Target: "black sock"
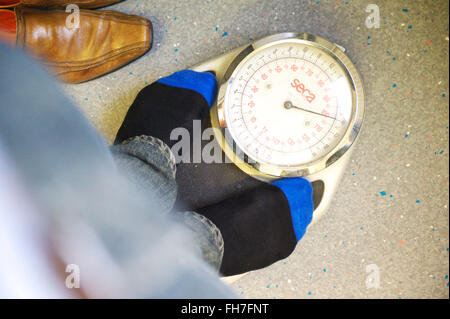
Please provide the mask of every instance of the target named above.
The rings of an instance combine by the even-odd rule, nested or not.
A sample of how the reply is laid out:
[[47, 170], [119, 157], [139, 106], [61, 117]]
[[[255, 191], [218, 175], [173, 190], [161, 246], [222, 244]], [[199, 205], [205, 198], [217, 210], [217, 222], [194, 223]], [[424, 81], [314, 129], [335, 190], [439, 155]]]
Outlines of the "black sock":
[[177, 141], [170, 139], [170, 135], [173, 129], [181, 127], [187, 129], [192, 137], [193, 124], [193, 120], [200, 119], [204, 119], [207, 115], [216, 93], [216, 84], [214, 75], [206, 72], [198, 72], [187, 70], [183, 70], [161, 79], [149, 85], [140, 91], [127, 113], [125, 118], [115, 138], [114, 144], [119, 144], [131, 137], [143, 135], [153, 136], [161, 140], [171, 148]]
[[266, 267], [290, 255], [295, 248], [297, 243], [303, 236], [312, 218], [313, 209], [311, 184], [305, 180], [300, 178], [284, 179], [282, 185], [263, 184], [257, 188], [234, 196], [219, 203], [202, 208], [197, 211], [212, 221], [221, 231], [224, 242], [224, 254], [220, 271], [225, 276], [234, 275]]

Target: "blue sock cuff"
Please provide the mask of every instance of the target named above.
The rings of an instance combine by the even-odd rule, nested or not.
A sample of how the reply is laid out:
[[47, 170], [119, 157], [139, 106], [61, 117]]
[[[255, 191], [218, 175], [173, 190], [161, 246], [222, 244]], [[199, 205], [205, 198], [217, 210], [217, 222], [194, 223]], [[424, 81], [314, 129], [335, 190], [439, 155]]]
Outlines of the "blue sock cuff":
[[312, 196], [313, 195], [313, 191], [311, 183], [305, 179], [301, 178], [285, 178], [272, 182], [272, 185], [276, 186], [282, 190], [288, 201], [291, 212], [291, 216], [297, 241], [299, 241], [304, 235], [308, 226], [312, 220], [314, 207]]
[[217, 89], [217, 85], [215, 76], [211, 73], [207, 72], [198, 72], [191, 70], [183, 70], [174, 73], [171, 75], [160, 79], [156, 82], [170, 86], [188, 89], [195, 91], [201, 94], [206, 100], [210, 108], [216, 96]]

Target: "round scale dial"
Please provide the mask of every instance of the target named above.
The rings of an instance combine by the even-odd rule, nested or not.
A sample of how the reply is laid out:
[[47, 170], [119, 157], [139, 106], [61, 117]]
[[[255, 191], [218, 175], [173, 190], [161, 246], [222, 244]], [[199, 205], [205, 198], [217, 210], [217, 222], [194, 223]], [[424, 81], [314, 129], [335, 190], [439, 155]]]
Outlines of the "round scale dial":
[[245, 58], [236, 69], [229, 80], [225, 95], [224, 114], [229, 133], [240, 149], [252, 159], [258, 162], [286, 167], [307, 164], [329, 153], [339, 142], [346, 133], [352, 114], [352, 94], [350, 80], [347, 74], [334, 57], [325, 50], [318, 47], [299, 42], [286, 41], [258, 49]]

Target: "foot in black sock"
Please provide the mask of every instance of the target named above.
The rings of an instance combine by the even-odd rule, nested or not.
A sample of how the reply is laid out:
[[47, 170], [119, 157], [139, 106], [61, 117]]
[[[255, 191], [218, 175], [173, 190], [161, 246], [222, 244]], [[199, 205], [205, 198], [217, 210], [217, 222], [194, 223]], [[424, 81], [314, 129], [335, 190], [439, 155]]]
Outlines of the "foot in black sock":
[[202, 120], [206, 117], [215, 98], [217, 87], [215, 78], [213, 74], [206, 72], [197, 72], [190, 70], [183, 70], [161, 79], [149, 85], [140, 91], [127, 113], [125, 118], [116, 136], [114, 144], [119, 144], [131, 137], [143, 135], [152, 136], [158, 138], [171, 148], [178, 141], [170, 140], [170, 134], [176, 128], [183, 128], [187, 129], [192, 137], [193, 125], [193, 120]]
[[312, 189], [311, 185], [307, 180], [300, 178], [290, 178], [276, 181], [272, 184], [264, 184], [253, 190], [238, 195], [216, 204], [199, 209], [198, 212], [212, 221], [221, 232], [224, 242], [224, 255], [220, 270], [221, 274], [226, 276], [239, 274], [249, 271], [266, 267], [277, 261], [287, 257], [292, 253], [297, 243], [303, 236], [312, 219], [313, 212]]

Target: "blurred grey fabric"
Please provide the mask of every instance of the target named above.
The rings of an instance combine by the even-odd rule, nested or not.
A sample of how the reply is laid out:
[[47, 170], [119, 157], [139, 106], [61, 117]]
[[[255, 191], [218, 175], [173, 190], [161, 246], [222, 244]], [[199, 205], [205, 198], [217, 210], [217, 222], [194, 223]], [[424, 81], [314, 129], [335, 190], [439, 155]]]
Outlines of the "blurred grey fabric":
[[[60, 88], [43, 69], [21, 53], [7, 48], [0, 44], [0, 139], [3, 145], [1, 156], [6, 156], [12, 163], [31, 203], [37, 220], [49, 225], [49, 246], [56, 249], [65, 264], [77, 264], [80, 269], [82, 290], [90, 297], [219, 298], [234, 297], [233, 293], [221, 283], [217, 274], [200, 259], [201, 253], [194, 243], [194, 238], [188, 229], [168, 216], [161, 213], [162, 209], [131, 185], [119, 172], [106, 143], [88, 123], [82, 115], [63, 94]], [[27, 263], [27, 259], [21, 260], [10, 259], [0, 251], [1, 263]], [[14, 297], [15, 293], [3, 292], [7, 297]], [[29, 256], [35, 258], [45, 258], [45, 256]], [[35, 297], [40, 297], [38, 288]], [[1, 241], [9, 240], [2, 236]], [[1, 212], [6, 214], [15, 212]]]

